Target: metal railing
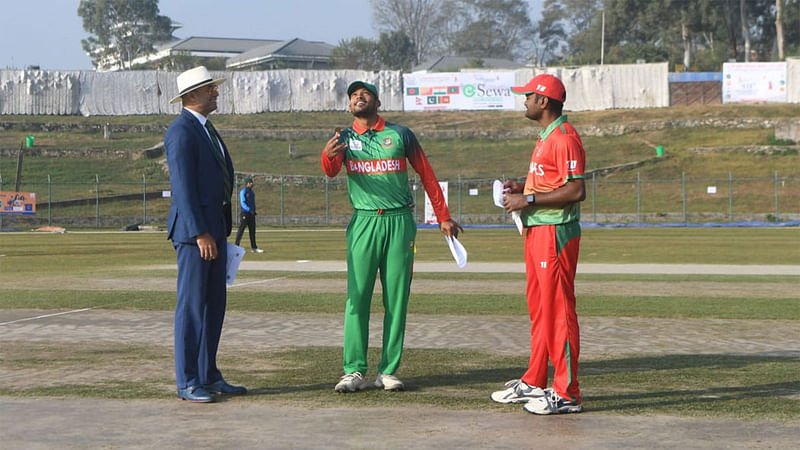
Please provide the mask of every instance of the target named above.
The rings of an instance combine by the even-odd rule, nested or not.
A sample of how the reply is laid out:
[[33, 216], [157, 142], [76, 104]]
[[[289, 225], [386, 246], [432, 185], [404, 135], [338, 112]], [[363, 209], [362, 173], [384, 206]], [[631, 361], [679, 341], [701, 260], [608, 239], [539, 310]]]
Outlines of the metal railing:
[[[678, 179], [644, 179], [638, 172], [635, 179], [609, 180], [590, 174], [586, 180], [587, 196], [582, 205], [582, 221], [600, 224], [687, 224], [755, 222], [783, 222], [800, 220], [800, 178], [783, 176], [776, 172], [770, 177], [737, 177], [730, 173], [725, 177], [694, 178], [684, 173]], [[124, 228], [135, 224], [164, 227], [171, 200], [169, 182], [163, 179], [147, 179], [144, 175], [140, 182], [103, 181], [99, 175], [88, 181], [57, 181], [48, 176], [45, 180], [21, 182], [20, 192], [37, 192], [36, 215], [0, 215], [0, 229], [29, 229], [47, 225], [77, 228]], [[251, 174], [255, 182], [257, 221], [258, 226], [338, 226], [347, 224], [352, 211], [348, 198], [345, 177]], [[492, 199], [492, 184], [495, 178], [457, 178], [439, 180], [448, 182], [449, 207], [452, 216], [463, 225], [495, 225], [512, 223], [502, 209], [494, 206]], [[415, 176], [410, 182], [416, 206], [415, 213], [418, 223], [424, 223], [424, 189]], [[0, 177], [0, 191], [14, 190], [14, 183], [4, 183]], [[239, 181], [236, 192], [243, 186]]]

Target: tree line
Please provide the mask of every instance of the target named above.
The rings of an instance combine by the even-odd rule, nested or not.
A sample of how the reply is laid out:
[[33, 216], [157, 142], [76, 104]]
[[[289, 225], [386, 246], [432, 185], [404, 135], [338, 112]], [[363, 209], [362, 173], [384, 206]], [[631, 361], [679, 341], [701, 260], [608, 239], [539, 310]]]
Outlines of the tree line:
[[800, 55], [800, 0], [547, 0], [538, 31], [541, 39], [542, 61], [550, 58], [559, 64], [572, 65], [607, 63], [632, 63], [642, 59], [648, 62], [668, 61], [671, 68], [678, 67], [699, 71], [720, 71], [723, 61], [780, 61], [791, 55]]
[[[635, 63], [640, 62], [670, 62], [670, 70], [720, 71], [722, 63], [728, 61], [782, 61], [786, 56], [800, 56], [800, 0], [544, 0], [541, 20], [533, 23], [528, 12], [528, 3], [523, 0], [370, 0], [374, 28], [379, 34], [376, 40], [359, 36], [341, 40], [332, 52], [332, 66], [336, 68], [368, 70], [409, 70], [427, 60], [441, 56], [467, 57], [475, 68], [481, 67], [485, 58], [502, 58], [529, 65], [546, 66]], [[133, 59], [154, 52], [154, 45], [171, 39], [172, 19], [159, 15], [158, 0], [81, 0], [78, 9], [84, 29], [91, 35], [81, 42], [96, 68], [109, 60], [119, 61], [122, 69], [131, 69]]]

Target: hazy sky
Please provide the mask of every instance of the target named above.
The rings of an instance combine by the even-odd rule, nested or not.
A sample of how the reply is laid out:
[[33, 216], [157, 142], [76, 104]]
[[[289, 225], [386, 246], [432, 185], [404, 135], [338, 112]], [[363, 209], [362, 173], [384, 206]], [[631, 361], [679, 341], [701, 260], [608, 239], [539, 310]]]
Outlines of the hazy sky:
[[[335, 45], [341, 40], [361, 36], [371, 38], [377, 37], [372, 25], [372, 11], [367, 0], [291, 0], [287, 1], [269, 0], [159, 0], [160, 13], [184, 25], [175, 34], [179, 39], [194, 36], [288, 40], [296, 37], [306, 40], [322, 41]], [[24, 68], [33, 64], [48, 70], [92, 70], [91, 60], [83, 52], [80, 41], [88, 36], [77, 13], [79, 0], [8, 0], [3, 2], [2, 15], [0, 19], [0, 68]], [[540, 17], [543, 0], [526, 0], [530, 5], [530, 15], [535, 22]]]

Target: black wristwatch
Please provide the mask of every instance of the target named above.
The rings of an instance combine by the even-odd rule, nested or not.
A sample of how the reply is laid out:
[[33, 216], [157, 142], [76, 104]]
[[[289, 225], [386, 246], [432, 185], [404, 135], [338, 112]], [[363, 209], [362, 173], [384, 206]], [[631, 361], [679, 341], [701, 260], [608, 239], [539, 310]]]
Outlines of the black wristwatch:
[[535, 195], [533, 194], [528, 194], [526, 197], [527, 202], [529, 206], [531, 206], [535, 204]]

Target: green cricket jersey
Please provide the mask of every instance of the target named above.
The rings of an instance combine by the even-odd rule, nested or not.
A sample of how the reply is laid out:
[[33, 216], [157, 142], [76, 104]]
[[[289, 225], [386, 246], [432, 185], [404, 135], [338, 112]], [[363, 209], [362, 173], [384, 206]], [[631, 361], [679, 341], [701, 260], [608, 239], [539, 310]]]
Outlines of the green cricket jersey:
[[340, 142], [347, 143], [347, 149], [342, 159], [329, 160], [323, 153], [322, 160], [323, 169], [328, 176], [335, 176], [343, 164], [347, 172], [349, 198], [354, 210], [386, 210], [413, 206], [413, 195], [409, 187], [408, 162], [420, 176], [434, 208], [438, 222], [451, 219], [440, 186], [414, 133], [406, 127], [386, 122], [381, 117], [373, 129], [363, 129], [356, 123], [340, 131]]

